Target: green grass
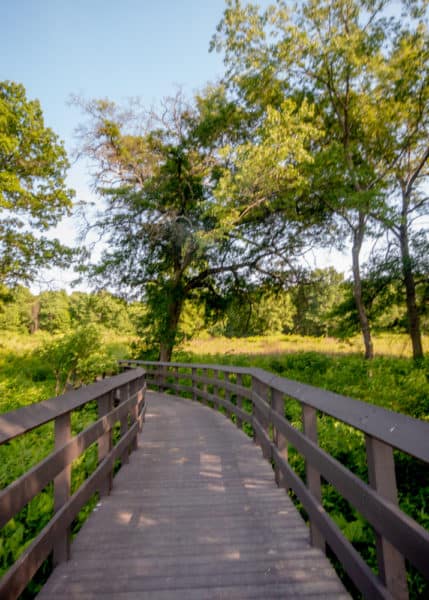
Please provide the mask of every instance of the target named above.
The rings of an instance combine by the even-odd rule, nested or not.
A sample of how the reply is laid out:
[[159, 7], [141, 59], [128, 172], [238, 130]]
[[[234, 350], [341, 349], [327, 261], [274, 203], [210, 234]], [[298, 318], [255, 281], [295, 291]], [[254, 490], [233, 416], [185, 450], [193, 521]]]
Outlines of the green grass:
[[[322, 338], [301, 338], [297, 336], [270, 336], [241, 339], [218, 338], [191, 341], [172, 357], [180, 361], [260, 367], [285, 377], [297, 380], [423, 419], [429, 419], [429, 359], [416, 366], [407, 356], [405, 336], [385, 336], [375, 339], [376, 357], [371, 363], [362, 358], [358, 339], [345, 342]], [[0, 336], [0, 413], [54, 396], [55, 382], [48, 365], [42, 363], [36, 351], [47, 335]], [[7, 570], [52, 516], [52, 486], [49, 486], [0, 531], [0, 575]], [[0, 487], [6, 486], [49, 453], [53, 447], [53, 426], [48, 424], [0, 447]], [[401, 508], [429, 530], [429, 510], [427, 504], [429, 493], [429, 468], [397, 451], [395, 455]], [[320, 445], [365, 481], [367, 473], [363, 434], [326, 416], [318, 416]], [[323, 485], [323, 500], [325, 508], [369, 563], [375, 569], [375, 551], [373, 530], [358, 513], [329, 485]], [[93, 445], [73, 464], [72, 485], [75, 490], [96, 466], [96, 451]], [[123, 358], [129, 356], [129, 339], [106, 334], [105, 342], [112, 357]], [[88, 406], [73, 415], [73, 432], [78, 432], [96, 418], [95, 406]], [[429, 597], [428, 585], [411, 569], [409, 575], [411, 598]], [[291, 400], [285, 406], [285, 414], [295, 426], [301, 427], [301, 413], [299, 403]], [[25, 596], [32, 598], [51, 567], [47, 562]], [[290, 464], [300, 475], [304, 475], [304, 460], [290, 447]], [[74, 522], [74, 532], [78, 529], [91, 508], [90, 503]]]
[[[265, 336], [254, 336], [242, 338], [212, 337], [208, 335], [182, 343], [181, 351], [199, 355], [227, 355], [233, 356], [245, 354], [253, 355], [294, 353], [311, 351], [332, 354], [363, 354], [363, 343], [360, 335], [342, 340], [329, 337], [317, 337], [276, 334]], [[412, 353], [411, 343], [408, 335], [402, 334], [383, 334], [374, 335], [373, 341], [376, 356], [410, 357]], [[429, 335], [424, 335], [423, 340], [423, 345], [426, 351], [429, 352]]]
[[[175, 354], [173, 359], [178, 361], [214, 364], [224, 364], [262, 368], [286, 378], [296, 380], [425, 420], [429, 420], [429, 357], [417, 365], [409, 358], [397, 356], [379, 355], [372, 361], [366, 361], [361, 355], [340, 349], [340, 344], [328, 343], [329, 352], [316, 351], [307, 349], [315, 347], [315, 340], [311, 338], [290, 340], [290, 335], [286, 340], [255, 338], [243, 340], [197, 340]], [[425, 528], [429, 529], [429, 466], [395, 450], [395, 460], [399, 502], [402, 509]], [[362, 433], [325, 415], [318, 415], [318, 433], [320, 446], [363, 480], [368, 480], [364, 437]], [[323, 487], [323, 505], [343, 532], [372, 568], [377, 572], [374, 532], [372, 528], [356, 510], [329, 485], [325, 483]], [[429, 584], [412, 568], [408, 568], [408, 579], [411, 599], [429, 598]], [[285, 402], [285, 415], [295, 427], [301, 428], [301, 408], [296, 401], [290, 400]], [[291, 446], [288, 451], [290, 464], [300, 476], [304, 479], [304, 460]], [[384, 344], [393, 350], [397, 336], [386, 337], [378, 341], [378, 348]], [[359, 597], [345, 576], [337, 562], [336, 567], [355, 597]], [[292, 352], [290, 344], [307, 350]], [[288, 348], [284, 353], [278, 350], [280, 344], [286, 344]], [[226, 342], [235, 347], [235, 352], [228, 352], [229, 346], [222, 346]], [[209, 350], [204, 354], [200, 352], [201, 348]], [[305, 518], [301, 505], [297, 504]], [[276, 351], [270, 352], [274, 345]]]
[[[0, 413], [8, 412], [33, 403], [55, 396], [55, 381], [54, 376], [48, 365], [43, 363], [37, 350], [49, 338], [49, 334], [29, 336], [25, 335], [12, 334], [0, 336]], [[53, 514], [53, 487], [51, 483], [14, 517], [6, 525], [0, 532], [0, 578], [18, 558], [26, 547], [50, 520]], [[49, 423], [0, 446], [0, 489], [5, 487], [47, 456], [53, 450], [54, 444], [53, 424]], [[74, 492], [94, 470], [97, 464], [97, 447], [94, 443], [72, 464], [72, 492]], [[97, 410], [94, 402], [72, 413], [72, 433], [76, 434], [81, 431], [97, 418]], [[109, 355], [115, 359], [121, 358], [129, 353], [128, 338], [106, 333], [104, 343]], [[40, 571], [24, 593], [23, 598], [33, 598], [49, 574], [51, 568], [49, 559], [43, 565]], [[95, 504], [97, 498], [93, 498], [82, 510], [72, 524], [72, 532], [76, 533]]]

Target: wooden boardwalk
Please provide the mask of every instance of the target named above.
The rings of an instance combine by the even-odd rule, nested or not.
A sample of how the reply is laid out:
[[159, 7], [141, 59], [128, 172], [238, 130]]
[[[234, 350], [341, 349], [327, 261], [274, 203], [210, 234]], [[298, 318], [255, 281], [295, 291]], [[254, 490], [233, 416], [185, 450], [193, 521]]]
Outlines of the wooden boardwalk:
[[270, 465], [262, 457], [261, 450], [242, 432], [220, 414], [205, 406], [173, 396], [149, 392], [147, 419], [137, 450], [131, 455], [130, 462], [116, 477], [111, 495], [103, 498], [72, 544], [71, 560], [56, 569], [39, 595], [39, 600], [109, 598], [123, 600], [138, 598], [154, 600], [179, 599], [187, 600], [261, 598], [344, 599], [348, 596], [326, 557], [318, 550], [310, 546], [308, 529], [283, 490], [277, 488]]

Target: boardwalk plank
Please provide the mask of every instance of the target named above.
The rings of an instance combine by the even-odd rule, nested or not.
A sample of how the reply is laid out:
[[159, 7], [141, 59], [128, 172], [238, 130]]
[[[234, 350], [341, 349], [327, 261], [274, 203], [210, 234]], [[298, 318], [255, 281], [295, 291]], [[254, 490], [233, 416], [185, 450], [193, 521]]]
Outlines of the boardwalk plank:
[[286, 494], [275, 485], [271, 467], [248, 437], [220, 414], [208, 408], [177, 397], [148, 393], [149, 406], [145, 428], [139, 442], [139, 449], [131, 456], [130, 463], [117, 474], [111, 496], [103, 498], [74, 541], [71, 560], [56, 569], [39, 595], [39, 599], [91, 600], [97, 598], [128, 600], [136, 597], [150, 600], [185, 599], [306, 598], [314, 600], [349, 598], [324, 554], [310, 546], [308, 529]]

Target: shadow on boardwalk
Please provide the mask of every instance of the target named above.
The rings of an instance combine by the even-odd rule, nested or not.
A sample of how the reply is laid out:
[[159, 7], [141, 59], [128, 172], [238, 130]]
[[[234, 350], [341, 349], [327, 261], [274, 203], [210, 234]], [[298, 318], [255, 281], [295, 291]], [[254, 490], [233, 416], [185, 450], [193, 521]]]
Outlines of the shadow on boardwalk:
[[57, 598], [87, 600], [94, 598], [165, 600], [176, 598], [189, 600], [259, 598], [344, 599], [348, 596], [326, 557], [318, 550], [310, 547], [308, 529], [283, 490], [277, 489], [270, 466], [262, 457], [260, 449], [242, 432], [220, 414], [204, 406], [177, 397], [148, 392], [147, 421], [139, 441], [139, 450], [131, 455], [130, 463], [116, 476], [112, 495], [103, 498], [73, 543], [71, 560], [56, 569], [37, 598], [41, 600]]

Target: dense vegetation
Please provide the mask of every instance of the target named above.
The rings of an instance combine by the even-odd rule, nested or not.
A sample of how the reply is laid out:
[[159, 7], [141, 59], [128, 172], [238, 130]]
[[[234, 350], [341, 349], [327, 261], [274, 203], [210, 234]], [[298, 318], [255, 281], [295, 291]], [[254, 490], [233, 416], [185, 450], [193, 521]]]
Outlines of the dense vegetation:
[[[187, 342], [184, 348], [175, 354], [174, 360], [223, 364], [255, 365], [289, 378], [296, 379], [426, 420], [429, 412], [429, 363], [416, 364], [408, 357], [380, 356], [369, 362], [356, 352], [359, 339], [351, 339], [346, 343], [332, 339], [279, 334], [266, 337], [226, 338], [209, 338]], [[45, 349], [64, 340], [70, 345], [71, 334], [54, 335], [40, 330], [36, 335], [11, 333], [0, 337], [1, 413], [54, 395], [57, 382], [54, 367], [45, 360]], [[53, 514], [52, 491], [50, 487], [38, 496], [2, 530], [0, 546], [0, 574], [7, 569]], [[6, 446], [0, 446], [0, 487], [4, 487], [49, 453], [54, 445], [52, 427], [44, 426]], [[429, 529], [429, 518], [426, 505], [429, 488], [428, 469], [398, 452], [396, 458], [401, 508]], [[319, 419], [320, 444], [360, 477], [367, 478], [364, 441], [361, 435], [325, 417]], [[324, 504], [338, 524], [370, 563], [375, 566], [374, 541], [372, 531], [363, 518], [328, 486], [324, 486]], [[94, 369], [77, 369], [75, 383], [92, 381], [98, 369], [105, 370], [113, 366], [115, 359], [133, 355], [132, 336], [120, 336], [112, 330], [97, 331], [93, 325], [85, 325], [76, 330], [86, 334], [93, 345], [97, 334]], [[73, 489], [77, 488], [96, 465], [96, 449], [91, 447], [73, 467]], [[384, 334], [379, 340], [375, 336], [375, 343], [393, 352], [396, 348], [402, 351], [406, 336]], [[95, 408], [90, 406], [74, 415], [73, 432], [78, 432], [97, 416]], [[411, 598], [423, 598], [427, 590], [419, 576], [410, 570]], [[300, 428], [300, 410], [297, 403], [287, 402], [287, 417]], [[290, 458], [295, 469], [303, 475], [303, 461], [291, 451]], [[50, 565], [46, 565], [27, 593], [30, 598]], [[72, 529], [77, 530], [93, 504], [82, 513]], [[330, 353], [314, 350], [329, 344]], [[68, 363], [61, 373], [68, 373]], [[207, 354], [201, 354], [202, 347]]]
[[[104, 245], [99, 254], [66, 247], [48, 231], [72, 210], [74, 194], [65, 179], [69, 163], [62, 141], [44, 123], [40, 102], [27, 98], [23, 84], [0, 81], [0, 411], [8, 411], [91, 381], [103, 372], [115, 372], [117, 357], [196, 359], [196, 349], [206, 343], [223, 344], [221, 353], [200, 360], [259, 365], [278, 373], [425, 419], [428, 414], [428, 362], [424, 355], [429, 327], [429, 241], [427, 228], [429, 161], [429, 45], [428, 0], [302, 0], [293, 9], [280, 0], [265, 8], [235, 0], [228, 0], [210, 47], [224, 56], [225, 72], [221, 80], [187, 100], [180, 93], [164, 101], [158, 110], [141, 107], [137, 101], [123, 109], [108, 100], [76, 99], [84, 114], [79, 136], [80, 152], [90, 162], [97, 202], [80, 206], [89, 232], [97, 232]], [[46, 489], [4, 528], [0, 542], [0, 573], [10, 565], [52, 514], [52, 489]], [[7, 484], [52, 449], [53, 432], [47, 425], [0, 449], [0, 488]], [[402, 507], [427, 527], [427, 470], [397, 455]], [[367, 475], [361, 438], [323, 418], [320, 423], [321, 443], [365, 479]], [[372, 538], [365, 522], [326, 487], [324, 502], [349, 537], [374, 561]], [[72, 266], [96, 292], [29, 291], [41, 268]], [[350, 253], [351, 278], [332, 269], [311, 269], [308, 258], [332, 247]], [[73, 469], [73, 488], [95, 467], [96, 451], [91, 447]], [[243, 344], [259, 345], [261, 335], [270, 337], [275, 354], [236, 354]], [[75, 415], [74, 432], [79, 430], [96, 414], [91, 407]], [[418, 576], [410, 575], [414, 598], [426, 593]], [[291, 405], [288, 416], [298, 424], [298, 411]], [[200, 336], [200, 346], [191, 346], [194, 336]], [[362, 251], [372, 245], [365, 263]]]

